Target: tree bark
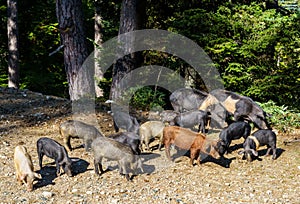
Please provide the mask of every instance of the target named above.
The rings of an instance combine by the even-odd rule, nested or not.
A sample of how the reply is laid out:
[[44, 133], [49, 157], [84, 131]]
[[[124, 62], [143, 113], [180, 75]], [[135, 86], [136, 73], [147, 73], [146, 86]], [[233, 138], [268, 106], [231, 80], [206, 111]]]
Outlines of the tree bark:
[[17, 14], [18, 14], [17, 7], [17, 0], [7, 0], [7, 8], [8, 14], [7, 25], [8, 45], [8, 87], [18, 89], [19, 87], [19, 60], [18, 41], [18, 28], [17, 19], [18, 21]]
[[[121, 79], [132, 70], [133, 70], [135, 66], [134, 57], [134, 53], [132, 53], [134, 47], [134, 38], [130, 38], [130, 40], [119, 37], [119, 41], [122, 46], [119, 47], [120, 50], [124, 50], [120, 53], [127, 52], [131, 53], [131, 54], [124, 56], [117, 56], [120, 58], [116, 62], [113, 67], [113, 71], [112, 84], [111, 89], [110, 98], [114, 100], [118, 100], [121, 95], [119, 88]], [[138, 22], [137, 15], [137, 0], [123, 0], [122, 3], [120, 20], [119, 35], [128, 32], [136, 30]]]
[[103, 91], [98, 85], [101, 79], [103, 79], [103, 73], [100, 66], [99, 67], [99, 62], [102, 43], [102, 22], [101, 9], [100, 2], [99, 0], [95, 0], [94, 4], [95, 8], [95, 18], [94, 27], [95, 33], [94, 37], [95, 43], [94, 49], [95, 67], [95, 89], [96, 97], [100, 97], [103, 96]]
[[72, 101], [78, 100], [84, 98], [89, 98], [94, 96], [95, 89], [94, 86], [94, 65], [89, 64], [85, 65], [84, 62], [88, 56], [87, 44], [86, 39], [83, 22], [83, 15], [82, 4], [81, 0], [56, 0], [56, 11], [62, 44], [64, 45], [64, 61], [67, 78], [69, 85], [69, 94]]

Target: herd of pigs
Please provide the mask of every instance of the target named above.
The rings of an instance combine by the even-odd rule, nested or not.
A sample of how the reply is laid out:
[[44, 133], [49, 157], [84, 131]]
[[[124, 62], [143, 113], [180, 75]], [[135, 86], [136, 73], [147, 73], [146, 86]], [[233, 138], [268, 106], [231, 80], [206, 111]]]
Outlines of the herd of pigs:
[[[136, 175], [138, 168], [143, 172], [143, 165], [140, 156], [141, 152], [151, 151], [150, 144], [155, 138], [159, 138], [159, 151], [164, 146], [167, 159], [172, 160], [170, 154], [170, 147], [175, 146], [181, 149], [189, 150], [190, 154], [190, 164], [193, 165], [195, 160], [200, 166], [200, 153], [204, 153], [216, 159], [222, 159], [229, 150], [230, 145], [233, 140], [244, 138], [243, 149], [237, 152], [250, 162], [259, 156], [257, 150], [260, 146], [267, 146], [267, 156], [272, 152], [272, 159], [276, 159], [276, 135], [269, 126], [267, 122], [267, 116], [260, 106], [250, 98], [226, 90], [218, 89], [208, 93], [193, 89], [179, 89], [171, 94], [170, 101], [174, 109], [162, 111], [159, 115], [159, 120], [152, 120], [139, 124], [136, 118], [118, 108], [118, 111], [113, 112], [113, 116], [114, 126], [116, 133], [109, 136], [105, 136], [95, 127], [78, 120], [68, 120], [62, 123], [59, 130], [63, 140], [63, 146], [51, 138], [43, 137], [38, 139], [37, 144], [37, 150], [40, 170], [42, 167], [42, 161], [44, 155], [55, 160], [57, 177], [62, 173], [61, 168], [68, 176], [72, 176], [72, 159], [69, 158], [68, 152], [72, 151], [71, 138], [79, 138], [83, 140], [83, 144], [86, 151], [91, 151], [94, 157], [94, 168], [96, 174], [101, 175], [104, 171], [102, 167], [102, 159], [118, 161], [119, 173], [125, 176], [127, 180], [131, 180], [129, 174]], [[34, 172], [31, 158], [26, 148], [22, 145], [18, 145], [15, 149], [14, 156], [14, 162], [16, 170], [17, 181], [21, 184], [26, 184], [28, 192], [33, 190], [33, 181], [36, 179], [41, 179], [41, 175]], [[205, 135], [207, 128], [217, 128], [221, 129], [218, 140], [210, 138]], [[251, 124], [258, 130], [251, 134], [252, 129]], [[108, 101], [113, 106], [117, 106], [113, 101]], [[194, 130], [196, 126], [199, 130]], [[125, 130], [120, 132], [119, 129]], [[231, 116], [232, 120], [228, 120]]]

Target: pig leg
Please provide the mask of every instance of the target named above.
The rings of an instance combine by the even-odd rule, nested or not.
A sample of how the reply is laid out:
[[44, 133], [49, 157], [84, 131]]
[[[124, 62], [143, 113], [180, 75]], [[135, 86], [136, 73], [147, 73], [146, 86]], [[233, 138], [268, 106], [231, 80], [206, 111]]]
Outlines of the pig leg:
[[265, 155], [266, 156], [270, 155], [271, 148], [268, 144], [267, 147], [267, 151]]
[[128, 163], [123, 160], [120, 160], [119, 163], [119, 171], [120, 175], [125, 175], [126, 180], [129, 181], [130, 179], [129, 174], [127, 168], [128, 170], [129, 166]]
[[146, 146], [145, 141], [144, 133], [141, 133], [140, 136], [141, 140], [140, 144], [140, 148], [142, 151], [143, 153], [145, 150], [145, 144]]
[[90, 151], [91, 147], [92, 140], [88, 139], [84, 141], [85, 146], [85, 150], [88, 151]]
[[119, 132], [119, 128], [115, 121], [114, 122], [114, 126], [115, 132]]
[[55, 161], [56, 165], [56, 175], [58, 176], [62, 175], [61, 174], [60, 166], [58, 160]]
[[[200, 150], [195, 149], [191, 149], [190, 152], [190, 165], [193, 166], [193, 163], [194, 159], [198, 158], [199, 156]], [[197, 159], [197, 163], [200, 167], [200, 161], [201, 160]]]
[[159, 148], [159, 151], [161, 151], [162, 143], [161, 141], [159, 144], [158, 150]]
[[149, 137], [145, 137], [144, 139], [144, 143], [146, 147], [145, 146], [145, 150], [149, 151], [150, 148], [149, 147], [150, 140]]
[[23, 184], [21, 177], [21, 176], [18, 172], [16, 176], [17, 178], [18, 184], [21, 185]]
[[198, 132], [205, 133], [205, 126], [204, 121], [201, 121], [198, 128]]
[[42, 169], [42, 161], [44, 154], [39, 151], [38, 153], [39, 165], [40, 169]]
[[163, 133], [162, 132], [158, 135], [160, 139], [159, 140], [159, 148], [158, 146], [160, 152], [161, 150], [161, 149], [163, 138]]
[[170, 155], [170, 144], [165, 144], [165, 152], [167, 157], [169, 161], [172, 161]]
[[273, 151], [272, 159], [275, 160], [277, 156], [276, 153], [276, 147], [272, 147], [272, 153]]
[[70, 137], [68, 134], [67, 136], [63, 136], [64, 139], [63, 140], [65, 145], [64, 145], [67, 150], [68, 151], [72, 151], [72, 149], [70, 141]]
[[94, 162], [95, 173], [98, 175], [100, 175], [99, 170], [100, 169], [101, 174], [104, 172], [102, 166], [101, 161], [102, 163], [102, 157], [101, 157], [97, 159], [95, 157]]

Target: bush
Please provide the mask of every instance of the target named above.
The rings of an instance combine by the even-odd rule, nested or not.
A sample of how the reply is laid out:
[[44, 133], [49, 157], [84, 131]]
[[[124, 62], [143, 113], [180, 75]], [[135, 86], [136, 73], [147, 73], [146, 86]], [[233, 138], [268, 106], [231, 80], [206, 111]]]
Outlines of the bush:
[[268, 113], [272, 115], [269, 119], [271, 126], [272, 126], [277, 129], [284, 132], [289, 132], [294, 129], [299, 128], [300, 128], [300, 113], [299, 113], [294, 110], [288, 108], [288, 106], [277, 106], [274, 101], [269, 101], [266, 103], [257, 103]]

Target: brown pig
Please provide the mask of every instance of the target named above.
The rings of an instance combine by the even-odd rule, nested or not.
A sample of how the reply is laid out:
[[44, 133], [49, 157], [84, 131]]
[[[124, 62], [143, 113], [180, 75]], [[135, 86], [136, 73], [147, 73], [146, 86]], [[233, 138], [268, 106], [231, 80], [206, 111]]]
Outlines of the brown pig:
[[193, 162], [195, 158], [197, 160], [197, 164], [200, 165], [200, 160], [199, 156], [200, 152], [202, 152], [208, 154], [213, 157], [217, 159], [221, 157], [220, 156], [217, 149], [217, 145], [216, 142], [208, 140], [204, 134], [200, 133], [194, 132], [188, 129], [176, 126], [169, 126], [164, 128], [163, 133], [163, 143], [165, 146], [165, 150], [167, 158], [171, 161], [170, 152], [170, 145], [173, 144], [181, 149], [190, 150], [190, 164], [193, 165]]
[[32, 162], [31, 157], [28, 153], [27, 150], [24, 146], [20, 145], [15, 147], [14, 156], [14, 161], [16, 172], [16, 178], [20, 185], [22, 185], [23, 182], [27, 187], [27, 191], [32, 191], [33, 189], [33, 182], [36, 178], [41, 179], [41, 175], [34, 172], [33, 169], [34, 169], [33, 166]]

